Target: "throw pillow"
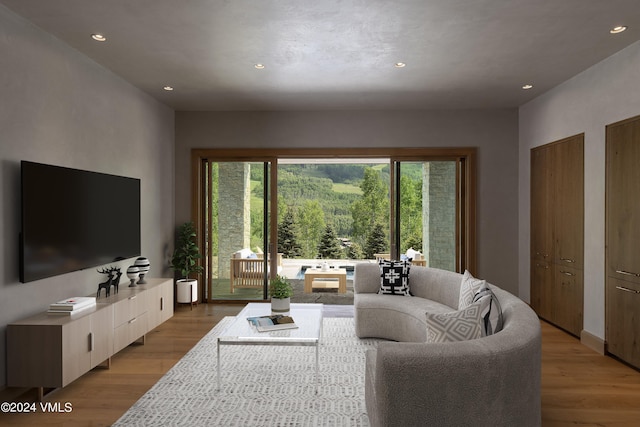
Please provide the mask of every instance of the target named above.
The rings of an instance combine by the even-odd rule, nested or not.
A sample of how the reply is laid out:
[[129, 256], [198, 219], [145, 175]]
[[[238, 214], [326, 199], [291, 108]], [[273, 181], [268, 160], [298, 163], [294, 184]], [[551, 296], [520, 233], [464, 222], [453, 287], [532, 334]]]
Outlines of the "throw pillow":
[[379, 260], [381, 283], [379, 294], [387, 294], [394, 295], [411, 296], [409, 286], [409, 282], [410, 262], [405, 261]]
[[482, 305], [485, 303], [480, 301], [470, 305], [464, 309], [448, 313], [434, 314], [426, 313], [427, 335], [427, 342], [453, 342], [469, 340], [482, 337], [481, 324]]
[[465, 271], [462, 280], [459, 297], [458, 310], [464, 309], [470, 305], [473, 301], [475, 295], [486, 282], [482, 280], [474, 278], [466, 269]]
[[482, 332], [483, 336], [488, 336], [499, 332], [503, 326], [503, 316], [500, 304], [496, 296], [485, 283], [474, 296], [474, 302], [483, 302], [483, 310], [481, 314], [482, 320]]

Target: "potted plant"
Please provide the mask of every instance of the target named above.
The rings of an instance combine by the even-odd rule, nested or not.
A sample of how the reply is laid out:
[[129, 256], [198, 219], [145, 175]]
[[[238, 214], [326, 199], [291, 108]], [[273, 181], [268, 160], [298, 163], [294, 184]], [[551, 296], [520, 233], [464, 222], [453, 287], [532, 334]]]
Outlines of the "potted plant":
[[269, 293], [271, 297], [271, 302], [272, 312], [279, 313], [290, 311], [290, 299], [293, 295], [293, 288], [286, 278], [277, 274], [273, 279], [270, 280], [269, 289]]
[[198, 274], [204, 270], [197, 262], [202, 256], [196, 243], [196, 236], [195, 227], [193, 222], [188, 222], [181, 225], [178, 230], [175, 250], [170, 260], [170, 267], [179, 272], [182, 278], [177, 281], [177, 302], [192, 304], [198, 300], [198, 284], [197, 279], [191, 278], [191, 274]]

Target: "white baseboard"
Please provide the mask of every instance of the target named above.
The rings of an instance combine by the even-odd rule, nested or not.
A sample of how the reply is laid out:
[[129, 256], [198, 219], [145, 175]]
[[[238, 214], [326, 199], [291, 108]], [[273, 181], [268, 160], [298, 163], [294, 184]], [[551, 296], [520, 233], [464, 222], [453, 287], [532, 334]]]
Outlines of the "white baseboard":
[[581, 345], [582, 344], [600, 354], [603, 355], [605, 354], [605, 341], [602, 339], [586, 331], [587, 330], [582, 330], [580, 336]]

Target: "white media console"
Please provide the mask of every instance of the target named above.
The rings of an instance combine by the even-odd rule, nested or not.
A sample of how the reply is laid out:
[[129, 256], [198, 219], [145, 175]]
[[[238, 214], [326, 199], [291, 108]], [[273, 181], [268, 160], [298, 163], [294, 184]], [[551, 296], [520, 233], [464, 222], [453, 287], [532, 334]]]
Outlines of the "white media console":
[[63, 387], [97, 366], [104, 363], [110, 366], [112, 356], [133, 342], [139, 340], [143, 342], [147, 333], [168, 319], [173, 316], [173, 279], [147, 279], [147, 284], [134, 287], [127, 287], [126, 283], [120, 286], [118, 293], [113, 293], [108, 297], [99, 298], [95, 307], [76, 315], [52, 315], [45, 312], [7, 325], [7, 385], [11, 387], [22, 387], [37, 388], [40, 401], [45, 389]]

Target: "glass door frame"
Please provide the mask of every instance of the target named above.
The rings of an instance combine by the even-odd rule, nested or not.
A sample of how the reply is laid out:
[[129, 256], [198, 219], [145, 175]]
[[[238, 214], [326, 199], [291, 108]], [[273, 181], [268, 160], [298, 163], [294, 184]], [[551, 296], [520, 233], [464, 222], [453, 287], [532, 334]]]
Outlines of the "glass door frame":
[[426, 156], [422, 158], [414, 157], [395, 156], [390, 159], [390, 199], [391, 203], [390, 222], [391, 257], [399, 260], [400, 236], [400, 182], [400, 163], [430, 162], [439, 161], [454, 161], [456, 165], [456, 187], [455, 250], [455, 267], [457, 272], [462, 273], [466, 269], [475, 274], [475, 184], [475, 152], [473, 156], [459, 155], [448, 157], [442, 157]]
[[[221, 149], [191, 149], [191, 217], [196, 227], [199, 248], [205, 247], [205, 223], [203, 189], [207, 187], [207, 177], [204, 172], [203, 161], [208, 160], [222, 162], [267, 162], [271, 164], [269, 178], [270, 209], [269, 216], [269, 243], [267, 255], [270, 260], [270, 272], [277, 272], [277, 212], [278, 200], [277, 181], [278, 159], [314, 158], [323, 159], [382, 159], [390, 159], [391, 184], [390, 241], [393, 256], [398, 257], [398, 236], [395, 230], [397, 214], [396, 215], [395, 163], [403, 161], [422, 161], [455, 160], [457, 177], [456, 196], [456, 268], [459, 273], [468, 270], [477, 276], [476, 237], [476, 167], [477, 149], [473, 147], [429, 148], [412, 148], [389, 147], [385, 148], [359, 148], [267, 149], [263, 148]], [[201, 286], [199, 299], [204, 302], [229, 303], [245, 303], [250, 301], [244, 300], [214, 300], [205, 297], [204, 286]], [[211, 295], [210, 283], [207, 283], [208, 289], [207, 297]]]
[[268, 233], [264, 234], [267, 249], [264, 258], [269, 265], [264, 271], [270, 271], [269, 276], [265, 277], [262, 300], [244, 299], [240, 300], [228, 299], [215, 299], [212, 288], [213, 278], [211, 272], [207, 270], [207, 265], [201, 258], [197, 263], [205, 268], [202, 274], [204, 284], [200, 288], [199, 300], [204, 302], [227, 303], [265, 302], [268, 298], [268, 281], [277, 269], [277, 216], [273, 215], [277, 205], [277, 185], [273, 185], [277, 176], [277, 157], [261, 157], [241, 155], [231, 155], [227, 152], [220, 156], [218, 150], [205, 150], [208, 152], [192, 156], [192, 205], [191, 210], [192, 220], [196, 226], [196, 230], [198, 245], [204, 257], [210, 255], [202, 248], [211, 247], [211, 241], [207, 242], [207, 237], [212, 240], [212, 232], [211, 225], [207, 228], [208, 220], [206, 212], [208, 212], [205, 190], [212, 187], [212, 178], [211, 173], [207, 173], [207, 164], [228, 162], [251, 163], [263, 163], [270, 174], [264, 178], [268, 189], [268, 197], [264, 197], [263, 216], [264, 220], [263, 226], [267, 225]]

